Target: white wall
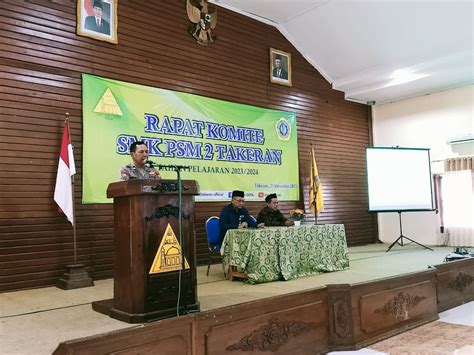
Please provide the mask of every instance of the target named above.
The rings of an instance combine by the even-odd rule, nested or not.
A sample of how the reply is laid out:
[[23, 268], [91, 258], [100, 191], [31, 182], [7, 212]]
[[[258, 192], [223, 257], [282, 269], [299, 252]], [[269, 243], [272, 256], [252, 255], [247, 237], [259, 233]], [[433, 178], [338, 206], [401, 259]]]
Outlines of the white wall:
[[[394, 146], [418, 148], [430, 148], [431, 160], [436, 162], [432, 164], [432, 172], [442, 172], [443, 164], [438, 161], [457, 156], [456, 146], [448, 144], [448, 141], [470, 137], [474, 137], [474, 85], [460, 88], [397, 102], [372, 106], [374, 146]], [[438, 245], [443, 241], [439, 233], [439, 224], [435, 212], [407, 212], [402, 214], [403, 230], [404, 235], [426, 245]], [[392, 242], [400, 235], [398, 217], [398, 213], [378, 213], [379, 239], [385, 242]], [[468, 150], [474, 155], [471, 144]]]

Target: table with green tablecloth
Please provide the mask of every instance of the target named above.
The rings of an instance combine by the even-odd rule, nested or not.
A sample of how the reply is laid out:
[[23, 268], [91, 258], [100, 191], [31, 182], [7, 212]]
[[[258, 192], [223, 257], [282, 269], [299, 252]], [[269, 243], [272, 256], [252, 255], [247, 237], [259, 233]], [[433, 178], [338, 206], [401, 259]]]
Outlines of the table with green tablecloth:
[[248, 282], [253, 283], [260, 283], [273, 281], [281, 279], [287, 280], [323, 272], [339, 271], [349, 267], [349, 260], [344, 225], [340, 224], [308, 225], [285, 227], [269, 227], [262, 229], [234, 229], [228, 230], [223, 241], [221, 252], [227, 265], [240, 268], [246, 275]]

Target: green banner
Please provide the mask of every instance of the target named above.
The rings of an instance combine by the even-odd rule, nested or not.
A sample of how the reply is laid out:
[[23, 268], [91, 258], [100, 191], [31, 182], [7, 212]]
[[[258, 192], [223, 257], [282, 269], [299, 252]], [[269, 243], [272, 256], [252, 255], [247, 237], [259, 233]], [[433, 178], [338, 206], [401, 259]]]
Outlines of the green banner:
[[[150, 158], [155, 164], [189, 166], [181, 174], [182, 179], [198, 180], [201, 194], [196, 201], [229, 201], [232, 189], [244, 190], [246, 199], [250, 201], [261, 201], [269, 193], [277, 193], [280, 200], [299, 200], [298, 161], [296, 117], [294, 113], [267, 109], [223, 101], [190, 94], [139, 85], [83, 74], [83, 203], [107, 203], [106, 192], [108, 184], [119, 180], [120, 167], [130, 163], [129, 147], [132, 142], [140, 140], [147, 144]], [[176, 172], [169, 170], [160, 170], [163, 179], [176, 179]]]

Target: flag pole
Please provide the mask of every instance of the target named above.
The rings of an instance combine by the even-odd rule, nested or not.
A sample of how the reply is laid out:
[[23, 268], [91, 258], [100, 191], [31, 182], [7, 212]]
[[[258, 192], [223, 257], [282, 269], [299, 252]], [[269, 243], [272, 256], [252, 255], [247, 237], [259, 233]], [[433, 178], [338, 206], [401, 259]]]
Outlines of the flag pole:
[[[309, 201], [311, 206], [311, 202], [314, 202], [315, 206], [315, 220], [314, 224], [317, 225], [318, 214], [317, 207], [317, 201], [316, 203], [317, 196], [316, 198], [317, 194], [316, 185], [315, 187], [316, 182], [313, 175], [312, 184], [314, 186], [312, 186], [314, 193], [314, 201]], [[315, 159], [314, 154], [312, 142], [310, 142], [311, 156], [311, 171], [313, 168], [313, 163]], [[310, 172], [314, 175], [314, 171]]]
[[[78, 263], [77, 262], [77, 242], [76, 226], [75, 205], [75, 193], [74, 189], [75, 185], [74, 183], [75, 175], [74, 173], [71, 177], [72, 195], [72, 211], [73, 221], [72, 225], [73, 229], [73, 246], [74, 260], [74, 264]], [[65, 124], [67, 124], [67, 132], [69, 141], [71, 144], [74, 149], [74, 146], [72, 142], [70, 131], [70, 127], [69, 112], [66, 112]]]
[[[66, 270], [58, 281], [57, 286], [58, 287], [66, 290], [94, 286], [94, 283], [92, 279], [85, 270], [85, 265], [77, 263], [77, 240], [76, 227], [75, 204], [74, 181], [74, 174], [70, 176], [72, 192], [71, 190], [72, 204], [72, 216], [73, 238], [73, 243], [74, 263], [66, 266]], [[73, 148], [70, 130], [69, 112], [65, 112], [65, 124], [67, 127], [68, 142]]]

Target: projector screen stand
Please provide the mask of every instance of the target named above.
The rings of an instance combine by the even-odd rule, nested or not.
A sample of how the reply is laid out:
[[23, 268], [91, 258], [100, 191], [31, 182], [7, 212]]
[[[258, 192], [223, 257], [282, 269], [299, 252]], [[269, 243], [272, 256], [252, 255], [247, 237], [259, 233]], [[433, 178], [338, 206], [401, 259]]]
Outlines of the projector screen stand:
[[410, 242], [405, 244], [409, 244], [414, 243], [422, 247], [430, 250], [432, 251], [434, 250], [430, 248], [407, 237], [403, 235], [402, 228], [402, 224], [401, 215], [402, 211], [398, 211], [399, 216], [400, 236], [391, 244], [386, 252], [390, 251], [392, 247], [396, 244], [401, 245], [399, 246], [404, 246], [404, 240], [402, 239], [405, 239], [409, 241]]

